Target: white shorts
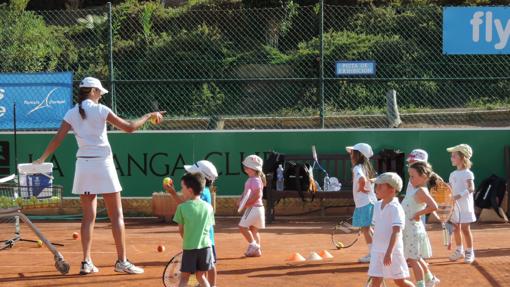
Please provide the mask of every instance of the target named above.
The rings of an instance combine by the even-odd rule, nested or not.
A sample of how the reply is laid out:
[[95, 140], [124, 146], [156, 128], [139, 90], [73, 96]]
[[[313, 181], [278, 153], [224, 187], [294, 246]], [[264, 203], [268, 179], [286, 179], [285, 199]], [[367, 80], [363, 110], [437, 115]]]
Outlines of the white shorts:
[[75, 167], [76, 166], [72, 193], [80, 195], [85, 194], [99, 194], [119, 192], [122, 190], [118, 177], [114, 162], [112, 157], [106, 158], [77, 158]]
[[251, 226], [253, 226], [259, 229], [261, 229], [265, 228], [265, 209], [263, 206], [257, 207], [258, 206], [254, 206], [246, 209], [243, 216], [242, 217], [240, 222], [238, 226], [248, 228]]
[[386, 279], [400, 279], [409, 278], [410, 275], [407, 263], [403, 253], [397, 251], [392, 254], [392, 262], [390, 266], [384, 266], [384, 259], [385, 253], [381, 252], [372, 252], [371, 255], [368, 274], [371, 277], [380, 277]]
[[450, 219], [451, 222], [457, 224], [459, 223], [464, 224], [476, 222], [476, 217], [475, 213], [468, 210], [462, 210], [461, 208], [457, 208], [459, 207], [455, 205], [454, 206]]

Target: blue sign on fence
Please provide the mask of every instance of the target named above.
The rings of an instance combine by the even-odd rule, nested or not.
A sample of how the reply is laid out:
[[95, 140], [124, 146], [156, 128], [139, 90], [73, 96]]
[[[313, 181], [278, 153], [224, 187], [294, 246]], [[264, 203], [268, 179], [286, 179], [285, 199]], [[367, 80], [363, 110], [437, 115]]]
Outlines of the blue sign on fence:
[[376, 71], [376, 65], [375, 61], [336, 61], [336, 76], [352, 76], [359, 75], [357, 76], [366, 75], [375, 75]]
[[13, 108], [15, 102], [16, 104], [16, 123], [17, 129], [53, 129], [59, 127], [65, 114], [72, 107], [72, 73], [67, 72], [63, 73], [34, 73], [12, 74], [0, 74], [0, 129], [5, 130], [13, 129], [14, 124], [13, 121], [14, 117]]
[[508, 42], [510, 34], [510, 7], [445, 7], [443, 10], [443, 54], [510, 54], [510, 46]]

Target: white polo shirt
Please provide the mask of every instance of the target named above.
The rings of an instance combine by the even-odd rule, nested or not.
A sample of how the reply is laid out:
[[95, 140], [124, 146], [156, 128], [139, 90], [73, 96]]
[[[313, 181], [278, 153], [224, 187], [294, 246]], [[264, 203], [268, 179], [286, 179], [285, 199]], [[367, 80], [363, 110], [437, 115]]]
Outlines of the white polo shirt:
[[77, 141], [78, 147], [77, 157], [84, 156], [100, 157], [105, 158], [112, 155], [111, 147], [107, 137], [107, 131], [106, 120], [110, 112], [112, 112], [111, 109], [101, 104], [95, 104], [92, 100], [88, 99], [82, 102], [82, 108], [85, 110], [86, 118], [82, 119], [77, 105], [68, 111], [64, 117], [64, 120], [71, 125]]
[[[359, 165], [354, 166], [353, 171], [353, 198], [355, 203], [355, 207], [358, 208], [362, 207], [371, 203], [375, 203], [377, 200], [374, 190], [374, 185], [370, 182], [368, 177], [365, 173], [361, 165], [357, 164]], [[359, 178], [365, 178], [365, 187], [364, 189], [368, 192], [359, 192]]]
[[[400, 226], [402, 231], [405, 226], [405, 214], [403, 208], [396, 197], [381, 210], [382, 200], [375, 203], [373, 217], [374, 231], [372, 248], [371, 252], [386, 253], [390, 240], [393, 226]], [[393, 252], [400, 251], [398, 252], [403, 252], [403, 245], [402, 232], [399, 232]]]

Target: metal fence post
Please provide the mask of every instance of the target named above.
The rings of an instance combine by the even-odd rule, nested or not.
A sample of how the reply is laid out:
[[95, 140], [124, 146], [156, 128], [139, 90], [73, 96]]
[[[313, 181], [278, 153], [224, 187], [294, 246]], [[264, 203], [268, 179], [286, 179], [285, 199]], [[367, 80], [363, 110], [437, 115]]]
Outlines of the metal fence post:
[[324, 1], [322, 0], [320, 2], [320, 51], [320, 55], [319, 78], [320, 86], [319, 88], [321, 105], [320, 103], [320, 127], [322, 130], [325, 126], [324, 119], [325, 121], [324, 108], [325, 103], [324, 94], [324, 45], [323, 41], [324, 27]]
[[109, 60], [109, 74], [110, 88], [111, 106], [113, 113], [117, 113], [116, 101], [115, 96], [115, 86], [114, 77], [113, 54], [113, 38], [112, 15], [112, 6], [111, 2], [107, 2], [108, 10], [108, 16], [109, 22], [108, 20], [109, 28], [108, 34], [109, 42], [109, 52], [108, 56]]

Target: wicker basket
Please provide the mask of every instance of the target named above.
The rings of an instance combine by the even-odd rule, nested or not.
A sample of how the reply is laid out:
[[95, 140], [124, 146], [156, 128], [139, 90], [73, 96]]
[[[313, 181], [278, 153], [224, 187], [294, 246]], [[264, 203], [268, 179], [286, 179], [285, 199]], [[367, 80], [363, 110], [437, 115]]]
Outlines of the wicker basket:
[[174, 215], [177, 207], [177, 203], [175, 201], [171, 196], [171, 195], [165, 192], [154, 192], [152, 195], [152, 208], [153, 216], [157, 217], [163, 220], [168, 223], [172, 221]]

